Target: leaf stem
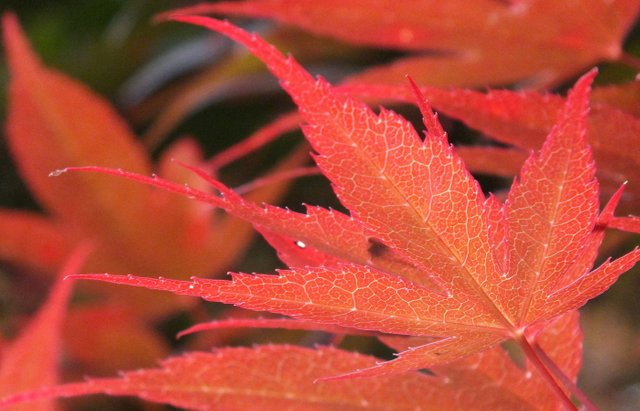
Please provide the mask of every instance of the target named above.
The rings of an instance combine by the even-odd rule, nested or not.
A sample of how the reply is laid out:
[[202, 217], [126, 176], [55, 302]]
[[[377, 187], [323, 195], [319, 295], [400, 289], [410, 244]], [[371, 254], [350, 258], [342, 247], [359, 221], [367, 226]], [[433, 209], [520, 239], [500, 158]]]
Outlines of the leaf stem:
[[216, 171], [236, 160], [253, 152], [289, 132], [293, 131], [298, 128], [301, 122], [300, 115], [296, 112], [292, 112], [283, 115], [267, 125], [258, 130], [248, 137], [234, 145], [217, 154], [208, 161], [208, 165]]
[[550, 387], [563, 404], [568, 411], [577, 411], [579, 410], [562, 388], [558, 384], [556, 380], [540, 358], [525, 336], [522, 333], [517, 339], [517, 341], [525, 353], [527, 357]]
[[537, 342], [534, 342], [532, 346], [537, 355], [543, 363], [560, 381], [564, 386], [568, 388], [571, 392], [583, 406], [584, 411], [597, 411], [597, 408], [582, 391], [579, 387], [564, 374], [547, 354], [542, 349]]

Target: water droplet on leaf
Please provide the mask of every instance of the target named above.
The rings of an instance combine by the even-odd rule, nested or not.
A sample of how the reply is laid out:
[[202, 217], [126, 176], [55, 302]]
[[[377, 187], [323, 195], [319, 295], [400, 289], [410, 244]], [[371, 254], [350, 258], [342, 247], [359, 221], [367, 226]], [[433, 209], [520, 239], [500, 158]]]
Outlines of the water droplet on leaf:
[[51, 177], [56, 177], [61, 175], [67, 172], [67, 169], [57, 169], [59, 170], [55, 170], [51, 172], [50, 172], [48, 176]]

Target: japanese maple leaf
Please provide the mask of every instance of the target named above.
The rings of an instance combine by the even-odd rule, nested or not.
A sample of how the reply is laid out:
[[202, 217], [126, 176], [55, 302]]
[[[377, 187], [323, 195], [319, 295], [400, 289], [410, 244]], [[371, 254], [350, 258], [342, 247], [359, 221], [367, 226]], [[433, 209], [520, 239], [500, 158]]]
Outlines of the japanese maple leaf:
[[[175, 20], [201, 25], [221, 32], [245, 45], [255, 55], [264, 61], [295, 101], [306, 123], [304, 133], [316, 152], [315, 159], [351, 215], [311, 207], [306, 214], [253, 205], [212, 179], [217, 196], [179, 185], [118, 170], [98, 169], [179, 192], [223, 208], [276, 235], [276, 242], [287, 239], [320, 265], [295, 265], [274, 275], [234, 274], [231, 281], [194, 278], [190, 281], [109, 275], [79, 275], [85, 278], [176, 292], [321, 323], [400, 335], [437, 337], [436, 341], [402, 351], [397, 359], [352, 372], [350, 376], [382, 375], [444, 364], [478, 352], [511, 338], [531, 357], [533, 366], [555, 386], [548, 370], [532, 351], [530, 340], [542, 323], [579, 307], [605, 290], [640, 258], [640, 249], [590, 271], [603, 235], [603, 227], [610, 220], [621, 190], [598, 216], [598, 189], [591, 152], [586, 140], [586, 119], [590, 86], [595, 71], [582, 78], [569, 95], [557, 125], [551, 131], [539, 153], [529, 156], [504, 205], [493, 197], [487, 198], [448, 142], [442, 128], [424, 101], [419, 101], [428, 131], [423, 141], [408, 121], [384, 108], [376, 115], [365, 104], [337, 93], [323, 79], [316, 79], [264, 41], [230, 24], [201, 16], [174, 16]], [[290, 246], [283, 254], [295, 255]]]
[[615, 61], [622, 58], [621, 42], [636, 18], [640, 5], [637, 0], [576, 0], [564, 1], [544, 0], [476, 1], [454, 0], [446, 1], [432, 0], [378, 1], [373, 4], [368, 0], [246, 0], [237, 2], [226, 1], [200, 4], [179, 11], [190, 14], [215, 13], [239, 16], [266, 18], [358, 45], [392, 48], [416, 53], [398, 60], [387, 66], [375, 67], [355, 77], [354, 82], [403, 83], [405, 74], [410, 73], [419, 83], [435, 85], [480, 86], [528, 81], [536, 85], [557, 83], [602, 60]]
[[[404, 20], [410, 20], [422, 32], [426, 32], [432, 12], [416, 18], [412, 1], [404, 2], [391, 10], [384, 10], [383, 6], [370, 7], [369, 3], [346, 2], [334, 7], [321, 1], [309, 5], [304, 2], [295, 2], [301, 7], [291, 5], [289, 1], [246, 1], [242, 2], [217, 2], [213, 4], [205, 4], [182, 10], [187, 11], [214, 12], [274, 18], [285, 23], [294, 20], [312, 32], [329, 34], [333, 30], [346, 36], [358, 34], [357, 27], [364, 26], [361, 41], [380, 41], [383, 47], [384, 32], [380, 27], [398, 25]], [[507, 48], [500, 46], [500, 54], [489, 62], [461, 56], [467, 53], [477, 57], [479, 52], [460, 51], [461, 54], [440, 52], [408, 59], [411, 63], [400, 61], [395, 65], [374, 69], [361, 76], [357, 75], [345, 78], [346, 84], [355, 85], [390, 83], [396, 86], [405, 86], [404, 75], [408, 73], [415, 79], [430, 85], [454, 84], [464, 86], [475, 86], [489, 84], [504, 84], [510, 81], [476, 82], [476, 76], [486, 76], [488, 72], [504, 71], [504, 75], [511, 76], [517, 74], [512, 65], [533, 65], [539, 55], [530, 51], [542, 47], [541, 53], [551, 53], [557, 47], [568, 46], [560, 39], [552, 40], [554, 46], [544, 47], [539, 44], [527, 47], [520, 46], [537, 40], [531, 33], [522, 33], [523, 39], [519, 39]], [[180, 120], [212, 99], [222, 99], [229, 90], [246, 91], [249, 78], [237, 78], [259, 69], [247, 61], [247, 54], [233, 53], [218, 62], [205, 73], [199, 75], [179, 87], [159, 119], [149, 129], [146, 136], [153, 141], [159, 139], [178, 124]], [[578, 27], [580, 20], [589, 21], [588, 8], [599, 2], [579, 2], [541, 2], [532, 9], [524, 10], [526, 2], [521, 2], [520, 6], [506, 2], [493, 2], [490, 8], [481, 6], [481, 11], [475, 14], [455, 13], [450, 10], [442, 12], [451, 13], [446, 19], [478, 19], [495, 8], [510, 8], [523, 14], [501, 13], [505, 18], [526, 20], [532, 12], [535, 19], [550, 20], [544, 27], [548, 34], [578, 38], [583, 30], [598, 30], [599, 25], [608, 24], [600, 20]], [[286, 24], [268, 32], [268, 37], [280, 48], [292, 51], [298, 60], [303, 62], [316, 59], [320, 53], [325, 61], [335, 57], [335, 47], [329, 47], [297, 32], [287, 31]], [[626, 101], [627, 108], [637, 107], [637, 93], [632, 87], [621, 91], [617, 86], [595, 88], [594, 99], [601, 95], [613, 106], [618, 101]], [[540, 67], [538, 77], [528, 79], [536, 85], [549, 81], [558, 81], [580, 70], [580, 66], [556, 78], [559, 73], [550, 73], [547, 69], [560, 63], [561, 59], [555, 58]], [[572, 13], [571, 20], [577, 27], [569, 27], [561, 15], [550, 10], [562, 7], [581, 8]], [[509, 37], [506, 33], [497, 34], [498, 28], [483, 30], [474, 39], [495, 36], [504, 41], [503, 37]], [[626, 7], [638, 7], [631, 2], [623, 5], [619, 2], [614, 5], [607, 5], [607, 13], [615, 14]], [[495, 162], [483, 161], [483, 156], [474, 156], [469, 166], [473, 167], [477, 162], [482, 167], [485, 163], [504, 164], [503, 155]], [[450, 36], [464, 36], [462, 26], [445, 29]], [[477, 5], [448, 3], [444, 6], [438, 3], [437, 10], [444, 7], [463, 7], [467, 10]], [[264, 91], [266, 82], [249, 86], [254, 93]], [[378, 75], [369, 77], [370, 73], [393, 73], [391, 78], [378, 79]], [[340, 20], [351, 18], [359, 20], [348, 25], [340, 25]], [[614, 31], [606, 30], [601, 33], [603, 38], [611, 36]], [[562, 52], [565, 57], [577, 52], [573, 49]], [[348, 13], [339, 13], [342, 6], [350, 9]], [[436, 101], [431, 101], [435, 108], [444, 111]], [[426, 2], [420, 2], [418, 7], [432, 7]], [[451, 61], [459, 65], [458, 70], [452, 70]], [[501, 154], [492, 151], [488, 154], [495, 158]], [[521, 31], [526, 24], [521, 21], [517, 30]], [[548, 130], [547, 126], [540, 138], [540, 143]], [[434, 39], [436, 49], [443, 45]], [[509, 64], [495, 63], [513, 59]], [[612, 17], [608, 22], [622, 21]], [[541, 12], [547, 6], [551, 12]], [[326, 13], [318, 10], [327, 7]], [[437, 27], [444, 29], [438, 20]], [[607, 189], [605, 193], [610, 196], [611, 191]], [[405, 5], [410, 12], [402, 10]], [[246, 85], [238, 88], [239, 82]], [[501, 44], [492, 41], [487, 44]], [[350, 52], [342, 50], [341, 55]], [[358, 43], [353, 37], [351, 42]], [[236, 75], [230, 78], [230, 72]], [[520, 168], [521, 160], [516, 169]]]
[[[479, 146], [459, 146], [457, 151], [465, 160], [470, 171], [511, 177], [517, 174], [530, 150], [539, 150], [549, 129], [556, 123], [566, 102], [565, 98], [555, 94], [529, 91], [491, 90], [485, 93], [466, 89], [443, 89], [423, 86], [422, 91], [439, 111], [460, 120], [470, 127], [482, 131], [488, 138], [511, 147]], [[605, 196], [610, 197], [625, 180], [632, 181], [620, 202], [620, 209], [627, 212], [635, 210], [640, 194], [638, 185], [633, 183], [640, 163], [640, 153], [637, 142], [640, 134], [640, 118], [632, 112], [632, 100], [638, 86], [632, 83], [595, 89], [597, 93], [592, 97], [593, 106], [588, 117], [589, 142], [593, 150], [601, 192]], [[412, 91], [407, 86], [373, 85], [350, 85], [341, 87], [345, 93], [380, 101], [396, 100], [410, 103], [414, 100]]]
[[[96, 379], [23, 393], [0, 400], [0, 405], [21, 403], [50, 397], [68, 397], [99, 393], [136, 396], [145, 400], [198, 410], [223, 409], [274, 409], [337, 410], [369, 408], [395, 410], [436, 409], [516, 409], [523, 410], [546, 409], [560, 409], [561, 405], [556, 398], [545, 391], [544, 381], [532, 373], [521, 370], [499, 346], [467, 358], [434, 368], [430, 374], [410, 372], [400, 375], [384, 376], [371, 380], [354, 379], [337, 381], [322, 380], [326, 375], [375, 365], [377, 358], [329, 347], [311, 349], [285, 345], [270, 345], [250, 348], [221, 348], [211, 353], [195, 352], [164, 360], [159, 368], [122, 373], [120, 378]], [[538, 337], [542, 347], [549, 348], [550, 357], [574, 380], [580, 365], [582, 336], [579, 329], [577, 311], [573, 311], [552, 322]], [[298, 321], [284, 320], [279, 322], [281, 327], [288, 321], [294, 330], [296, 323], [306, 329], [307, 324]], [[249, 363], [251, 372], [246, 372]]]

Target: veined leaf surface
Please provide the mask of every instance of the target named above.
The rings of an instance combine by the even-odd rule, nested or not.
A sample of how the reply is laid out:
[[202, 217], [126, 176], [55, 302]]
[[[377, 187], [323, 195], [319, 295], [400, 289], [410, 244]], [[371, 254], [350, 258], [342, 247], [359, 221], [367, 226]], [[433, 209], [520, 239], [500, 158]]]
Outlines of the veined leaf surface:
[[[254, 309], [276, 312], [312, 321], [386, 333], [437, 337], [441, 339], [400, 353], [398, 359], [355, 373], [363, 376], [405, 371], [454, 361], [511, 338], [527, 346], [527, 329], [578, 307], [613, 283], [615, 278], [640, 259], [638, 250], [589, 273], [600, 237], [590, 235], [598, 218], [597, 187], [586, 130], [589, 90], [595, 71], [583, 77], [576, 85], [540, 153], [529, 158], [505, 205], [486, 198], [446, 139], [446, 135], [425, 102], [419, 101], [428, 132], [423, 141], [408, 122], [389, 110], [376, 115], [364, 104], [336, 93], [323, 79], [315, 80], [290, 58], [286, 59], [267, 43], [227, 23], [201, 17], [178, 16], [174, 19], [198, 24], [224, 33], [247, 46], [251, 52], [264, 61], [296, 103], [307, 124], [303, 131], [317, 153], [315, 158], [324, 174], [330, 179], [340, 200], [352, 212], [348, 220], [360, 225], [365, 235], [376, 240], [376, 252], [389, 249], [420, 273], [416, 278], [403, 278], [402, 274], [379, 269], [371, 262], [345, 260], [340, 264], [280, 271], [279, 276], [234, 274], [232, 281], [195, 279], [191, 282], [105, 275], [77, 276], [176, 292]], [[212, 196], [114, 170], [110, 172], [187, 193], [241, 215], [249, 208], [214, 181], [222, 196]], [[244, 214], [255, 223], [283, 234], [277, 223]], [[576, 294], [568, 301], [557, 298], [568, 293]], [[302, 237], [306, 232], [302, 224], [298, 230]], [[337, 259], [344, 259], [344, 254], [336, 253]]]

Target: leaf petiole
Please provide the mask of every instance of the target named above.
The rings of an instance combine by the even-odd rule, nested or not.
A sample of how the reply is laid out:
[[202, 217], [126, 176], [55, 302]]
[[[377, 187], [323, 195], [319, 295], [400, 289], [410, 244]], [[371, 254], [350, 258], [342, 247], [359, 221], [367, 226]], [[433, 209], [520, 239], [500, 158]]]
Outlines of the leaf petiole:
[[[548, 383], [548, 385], [564, 405], [566, 410], [574, 411], [578, 411], [577, 407], [558, 383], [556, 379], [540, 357], [537, 351], [533, 347], [524, 334], [520, 334], [516, 339], [516, 341], [523, 350], [525, 354], [544, 380]], [[565, 385], [568, 379], [565, 375], [564, 378], [557, 376]], [[560, 373], [563, 374], [557, 367], [550, 367]], [[571, 387], [566, 387], [572, 392]]]

